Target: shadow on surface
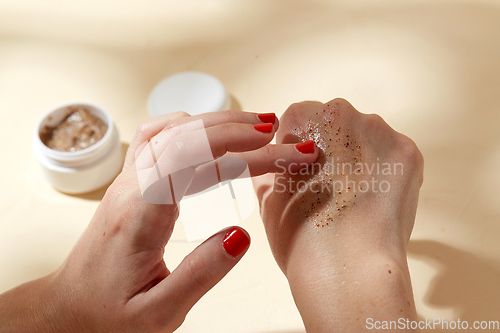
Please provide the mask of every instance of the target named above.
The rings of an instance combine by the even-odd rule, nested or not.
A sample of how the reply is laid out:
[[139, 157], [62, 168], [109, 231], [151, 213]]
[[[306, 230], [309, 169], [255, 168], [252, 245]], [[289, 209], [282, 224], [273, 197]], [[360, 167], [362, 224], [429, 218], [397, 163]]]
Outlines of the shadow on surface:
[[424, 298], [424, 302], [432, 307], [453, 308], [456, 312], [456, 317], [464, 321], [468, 321], [471, 326], [474, 321], [483, 321], [499, 320], [498, 315], [500, 308], [500, 263], [483, 258], [462, 250], [444, 244], [429, 240], [410, 241], [408, 248], [409, 256], [426, 262], [437, 269], [438, 273], [433, 279]]

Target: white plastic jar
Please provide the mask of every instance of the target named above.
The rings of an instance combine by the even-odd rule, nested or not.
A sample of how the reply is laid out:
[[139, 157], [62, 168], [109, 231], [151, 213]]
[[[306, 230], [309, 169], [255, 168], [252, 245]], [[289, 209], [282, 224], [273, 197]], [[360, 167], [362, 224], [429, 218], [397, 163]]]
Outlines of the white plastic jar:
[[[36, 124], [33, 141], [33, 147], [34, 153], [42, 168], [43, 174], [54, 188], [69, 194], [79, 194], [94, 191], [108, 184], [115, 178], [122, 168], [123, 158], [118, 132], [109, 114], [101, 107], [88, 103], [69, 103], [55, 108], [43, 115]], [[90, 113], [99, 118], [108, 126], [106, 133], [98, 142], [87, 148], [72, 152], [64, 152], [55, 150], [48, 147], [43, 143], [39, 133], [46, 127], [56, 127], [77, 107], [82, 107]]]

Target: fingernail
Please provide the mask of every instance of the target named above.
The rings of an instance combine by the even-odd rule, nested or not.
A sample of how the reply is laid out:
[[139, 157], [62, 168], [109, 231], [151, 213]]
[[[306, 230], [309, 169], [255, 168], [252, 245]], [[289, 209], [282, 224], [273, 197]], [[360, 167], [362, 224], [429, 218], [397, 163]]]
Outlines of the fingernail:
[[254, 128], [258, 131], [264, 133], [271, 133], [273, 129], [273, 124], [271, 123], [267, 123], [263, 124], [253, 125]]
[[264, 114], [259, 114], [257, 115], [260, 121], [261, 121], [264, 123], [270, 123], [274, 124], [275, 122], [276, 117], [275, 113], [262, 113]]
[[223, 239], [223, 246], [225, 251], [231, 256], [235, 257], [242, 253], [243, 251], [247, 249], [250, 243], [250, 239], [246, 233], [242, 229], [237, 227], [234, 227], [227, 231]]
[[314, 153], [315, 149], [314, 141], [310, 140], [302, 143], [296, 144], [295, 146], [298, 151], [304, 154], [310, 154]]

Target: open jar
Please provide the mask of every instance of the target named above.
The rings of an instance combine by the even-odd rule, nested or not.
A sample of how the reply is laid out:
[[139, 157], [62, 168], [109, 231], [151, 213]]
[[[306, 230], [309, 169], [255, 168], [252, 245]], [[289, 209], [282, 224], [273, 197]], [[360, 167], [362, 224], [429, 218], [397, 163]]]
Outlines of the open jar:
[[[123, 159], [118, 132], [109, 114], [101, 107], [88, 103], [69, 103], [52, 109], [40, 118], [36, 125], [33, 141], [33, 147], [34, 153], [42, 168], [42, 172], [52, 186], [60, 191], [71, 194], [79, 194], [94, 191], [108, 184], [115, 178], [122, 168]], [[61, 151], [47, 147], [47, 141], [42, 139], [46, 134], [48, 129], [53, 130], [63, 123], [75, 110], [85, 110], [92, 118], [96, 117], [108, 127], [101, 139], [82, 149], [71, 151]]]

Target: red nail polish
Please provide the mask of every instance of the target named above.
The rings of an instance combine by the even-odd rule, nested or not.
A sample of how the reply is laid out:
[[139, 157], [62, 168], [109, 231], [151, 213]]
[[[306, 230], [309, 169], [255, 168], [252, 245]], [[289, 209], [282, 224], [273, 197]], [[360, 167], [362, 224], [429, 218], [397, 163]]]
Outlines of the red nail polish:
[[315, 149], [314, 141], [310, 140], [302, 143], [296, 144], [295, 146], [298, 151], [304, 154], [310, 154], [314, 153]]
[[271, 133], [273, 129], [273, 124], [271, 123], [267, 123], [263, 124], [253, 125], [254, 128], [258, 131], [264, 133]]
[[233, 227], [227, 231], [223, 239], [223, 246], [225, 251], [231, 256], [235, 257], [242, 253], [243, 251], [247, 249], [250, 243], [250, 239], [247, 235], [242, 229], [237, 227]]
[[264, 123], [270, 123], [274, 124], [275, 122], [276, 117], [275, 113], [264, 113], [262, 114], [258, 114], [258, 118]]

